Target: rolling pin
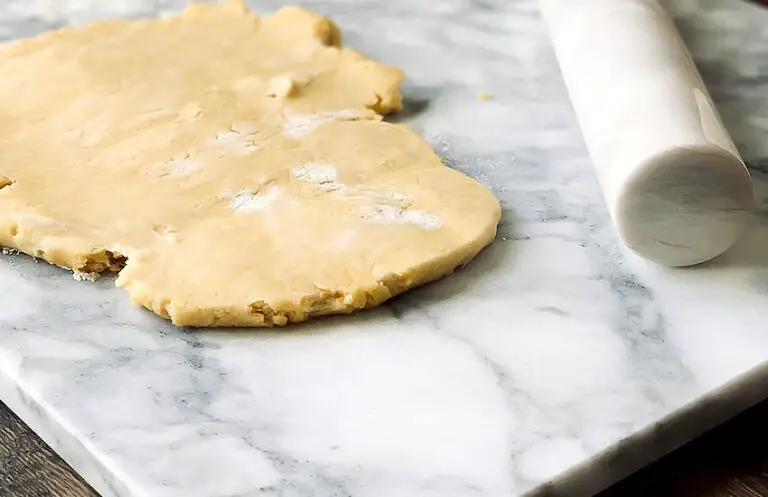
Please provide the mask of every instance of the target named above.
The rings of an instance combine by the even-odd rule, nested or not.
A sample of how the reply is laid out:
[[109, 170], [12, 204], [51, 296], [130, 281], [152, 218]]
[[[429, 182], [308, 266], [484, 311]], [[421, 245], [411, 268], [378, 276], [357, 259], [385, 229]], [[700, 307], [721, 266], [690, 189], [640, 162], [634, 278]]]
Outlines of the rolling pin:
[[656, 0], [541, 0], [541, 8], [569, 95], [617, 233], [626, 246], [641, 256], [666, 266], [690, 266], [710, 260], [726, 251], [745, 229], [754, 200], [750, 175], [726, 130], [694, 64], [668, 13]]

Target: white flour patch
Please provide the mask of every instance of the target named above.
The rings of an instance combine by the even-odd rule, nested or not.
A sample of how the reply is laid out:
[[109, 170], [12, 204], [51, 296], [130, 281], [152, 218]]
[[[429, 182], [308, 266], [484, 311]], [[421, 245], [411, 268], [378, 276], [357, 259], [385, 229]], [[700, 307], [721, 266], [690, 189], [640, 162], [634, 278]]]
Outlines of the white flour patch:
[[294, 178], [314, 184], [319, 190], [328, 192], [341, 190], [345, 186], [337, 182], [338, 173], [336, 169], [333, 165], [318, 163], [309, 163], [291, 169], [291, 174]]
[[228, 131], [218, 133], [212, 141], [212, 143], [218, 146], [230, 155], [241, 156], [247, 155], [261, 150], [261, 147], [253, 142], [251, 138], [236, 131], [230, 130]]
[[322, 124], [329, 121], [320, 115], [303, 115], [301, 116], [295, 116], [289, 119], [284, 123], [283, 130], [284, 136], [291, 138], [299, 138], [308, 134]]
[[409, 209], [401, 212], [400, 216], [397, 218], [404, 222], [414, 224], [429, 230], [434, 230], [442, 227], [442, 219], [439, 215], [418, 209]]
[[380, 204], [378, 205], [365, 207], [362, 211], [362, 218], [376, 222], [389, 224], [398, 223], [403, 223], [412, 224], [428, 230], [434, 230], [442, 227], [442, 220], [440, 216], [429, 212], [417, 209], [404, 209], [401, 207], [393, 205]]
[[[402, 223], [415, 225], [428, 230], [438, 229], [442, 227], [442, 219], [438, 215], [417, 209], [409, 209], [411, 202], [408, 196], [395, 192], [363, 187], [348, 186], [339, 182], [337, 169], [333, 165], [321, 163], [308, 163], [291, 169], [291, 176], [296, 179], [311, 183], [319, 190], [325, 192], [331, 192], [334, 197], [340, 200], [352, 202], [361, 205], [361, 218], [375, 222], [384, 223]], [[341, 243], [341, 241], [334, 241], [334, 245]]]
[[283, 133], [285, 137], [297, 139], [307, 135], [323, 124], [333, 121], [353, 121], [363, 119], [365, 115], [355, 109], [342, 109], [344, 110], [323, 112], [312, 114], [304, 114], [291, 116], [287, 116], [283, 128]]
[[266, 209], [282, 195], [282, 189], [278, 186], [274, 186], [263, 192], [254, 192], [250, 190], [244, 189], [233, 194], [230, 203], [231, 208], [237, 213], [245, 213], [261, 211]]

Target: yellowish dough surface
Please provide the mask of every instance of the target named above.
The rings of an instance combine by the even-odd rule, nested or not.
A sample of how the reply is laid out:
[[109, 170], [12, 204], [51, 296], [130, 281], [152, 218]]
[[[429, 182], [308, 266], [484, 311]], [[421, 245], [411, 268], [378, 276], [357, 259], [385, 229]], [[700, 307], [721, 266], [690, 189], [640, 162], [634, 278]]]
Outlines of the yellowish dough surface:
[[125, 288], [133, 301], [181, 326], [273, 326], [372, 307], [405, 290], [446, 275], [468, 261], [493, 240], [500, 215], [499, 202], [484, 186], [443, 165], [428, 144], [407, 127], [381, 122], [381, 115], [401, 108], [401, 73], [340, 46], [340, 32], [330, 20], [296, 7], [284, 8], [262, 21], [238, 0], [216, 5], [196, 4], [170, 19], [96, 23], [82, 28], [67, 28], [0, 47], [0, 246], [13, 248], [84, 275], [119, 271], [117, 285]]

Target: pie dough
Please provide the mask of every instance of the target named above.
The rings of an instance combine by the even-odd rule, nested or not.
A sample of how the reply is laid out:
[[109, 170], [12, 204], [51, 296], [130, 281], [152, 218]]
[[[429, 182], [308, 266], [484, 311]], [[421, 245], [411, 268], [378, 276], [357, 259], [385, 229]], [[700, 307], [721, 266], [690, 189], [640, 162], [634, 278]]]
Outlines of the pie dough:
[[16, 249], [84, 275], [119, 271], [117, 285], [126, 288], [132, 300], [181, 326], [273, 326], [372, 307], [409, 288], [440, 278], [467, 262], [493, 240], [501, 213], [498, 201], [484, 186], [443, 165], [427, 143], [405, 126], [381, 122], [381, 115], [401, 108], [401, 71], [372, 61], [340, 45], [340, 32], [330, 20], [296, 7], [283, 8], [264, 21], [248, 11], [240, 0], [215, 5], [193, 4], [183, 13], [170, 19], [96, 23], [82, 28], [67, 28], [0, 47], [0, 246]]

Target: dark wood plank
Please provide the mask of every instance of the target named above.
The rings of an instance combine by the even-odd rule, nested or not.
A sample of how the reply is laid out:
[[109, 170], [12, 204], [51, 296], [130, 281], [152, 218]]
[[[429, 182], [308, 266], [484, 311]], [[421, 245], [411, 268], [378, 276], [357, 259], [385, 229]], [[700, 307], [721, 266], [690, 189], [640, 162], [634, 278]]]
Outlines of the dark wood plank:
[[7, 497], [98, 497], [96, 493], [36, 435], [2, 404], [0, 404], [0, 496]]
[[[599, 495], [604, 497], [768, 497], [768, 400], [625, 480]], [[98, 497], [96, 493], [12, 413], [0, 403], [0, 497]]]

